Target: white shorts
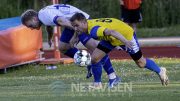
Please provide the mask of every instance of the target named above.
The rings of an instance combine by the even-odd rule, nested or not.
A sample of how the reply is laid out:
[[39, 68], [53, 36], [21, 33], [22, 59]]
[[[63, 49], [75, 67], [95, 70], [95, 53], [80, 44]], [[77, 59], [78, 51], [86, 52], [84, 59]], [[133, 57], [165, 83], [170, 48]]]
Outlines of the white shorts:
[[129, 54], [133, 54], [137, 53], [140, 49], [140, 47], [138, 41], [136, 37], [136, 33], [135, 35], [134, 33], [133, 38], [131, 41], [133, 45], [133, 47], [132, 45], [133, 49], [128, 49], [130, 48], [125, 47], [125, 45], [117, 46], [116, 49], [121, 50], [123, 50], [129, 53]]

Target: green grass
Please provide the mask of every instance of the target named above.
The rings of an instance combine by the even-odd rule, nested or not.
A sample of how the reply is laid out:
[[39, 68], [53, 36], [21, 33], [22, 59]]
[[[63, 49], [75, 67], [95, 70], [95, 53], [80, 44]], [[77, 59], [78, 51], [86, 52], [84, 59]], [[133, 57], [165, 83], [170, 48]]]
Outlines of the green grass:
[[176, 36], [180, 37], [180, 33], [179, 28], [180, 30], [180, 25], [176, 25], [176, 26], [167, 27], [161, 28], [138, 28], [137, 31], [137, 36], [140, 38], [144, 38], [159, 37], [178, 37]]
[[[97, 91], [80, 89], [79, 91], [74, 89], [72, 91], [72, 84], [79, 88], [78, 84], [82, 84], [83, 86], [92, 81], [94, 79], [85, 79], [86, 72], [85, 68], [78, 67], [74, 64], [66, 65], [58, 65], [57, 64], [58, 68], [54, 70], [46, 70], [45, 65], [38, 65], [34, 64], [21, 66], [14, 69], [10, 69], [7, 74], [0, 74], [0, 101], [94, 101], [137, 101], [178, 101], [180, 93], [180, 59], [163, 58], [161, 59], [154, 59], [159, 65], [167, 68], [170, 80], [170, 84], [167, 87], [161, 86], [158, 76], [156, 74], [145, 69], [140, 69], [135, 65], [133, 61], [129, 60], [120, 60], [112, 61], [114, 67], [117, 73], [122, 79], [122, 84], [117, 86], [120, 87], [115, 89], [110, 90], [106, 88], [105, 84], [104, 84], [105, 90], [101, 90]], [[106, 75], [103, 71], [102, 79], [103, 83], [107, 83], [108, 80]], [[124, 88], [130, 87], [131, 85], [132, 91], [127, 88], [125, 92]]]

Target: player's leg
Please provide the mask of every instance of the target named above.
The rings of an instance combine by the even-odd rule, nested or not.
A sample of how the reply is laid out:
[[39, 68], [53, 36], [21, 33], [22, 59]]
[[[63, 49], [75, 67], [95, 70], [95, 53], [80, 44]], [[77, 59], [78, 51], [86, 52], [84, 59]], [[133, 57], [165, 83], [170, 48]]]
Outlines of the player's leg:
[[[163, 85], [167, 85], [168, 83], [168, 78], [166, 74], [166, 70], [165, 68], [161, 68], [152, 60], [148, 58], [144, 58], [140, 49], [139, 44], [137, 40], [135, 33], [134, 36], [131, 42], [133, 43], [133, 48], [132, 50], [128, 49], [127, 51], [135, 62], [140, 68], [146, 68], [157, 73], [159, 76], [161, 80]], [[124, 48], [123, 46], [122, 48]]]
[[74, 55], [78, 50], [78, 49], [74, 47], [75, 48], [71, 48], [70, 44], [69, 43], [69, 42], [73, 36], [74, 34], [74, 30], [68, 29], [69, 28], [64, 28], [64, 29], [60, 38], [60, 41], [59, 50], [66, 55], [72, 58], [74, 57]]
[[[140, 59], [136, 58], [139, 60], [134, 60], [137, 65], [141, 68], [146, 68], [157, 73], [159, 75], [162, 85], [167, 85], [168, 83], [168, 77], [166, 73], [166, 68], [161, 67], [161, 68], [152, 60], [148, 58], [144, 58], [142, 54]], [[137, 54], [131, 54], [131, 56], [136, 57]]]
[[[97, 63], [99, 64], [91, 65], [87, 66], [87, 70], [88, 72], [86, 78], [90, 78], [92, 75], [93, 73], [94, 81], [94, 82], [92, 86], [89, 87], [96, 89], [101, 89], [102, 87], [101, 79], [102, 71], [102, 63]], [[80, 41], [88, 50], [89, 51], [92, 53], [94, 49], [95, 49], [99, 42], [93, 39], [93, 37], [92, 39], [90, 35], [83, 33], [85, 34], [82, 34], [78, 36]]]
[[100, 63], [101, 62], [103, 67], [107, 74], [109, 79], [115, 79], [116, 77], [115, 71], [110, 60], [109, 56], [107, 54], [101, 59]]
[[111, 63], [109, 56], [107, 55], [111, 50], [115, 48], [115, 47], [110, 44], [109, 42], [103, 40], [101, 41], [100, 42], [97, 47], [97, 49], [99, 49], [103, 52], [103, 56], [102, 54], [103, 57], [98, 57], [103, 59], [100, 60], [101, 64], [102, 62], [103, 67], [107, 74], [109, 78], [109, 80], [112, 80], [116, 78], [117, 77], [115, 73], [115, 71]]
[[98, 45], [96, 49], [93, 51], [92, 56], [92, 69], [96, 67], [95, 66], [99, 64], [99, 63], [103, 63], [103, 66], [108, 75], [109, 79], [109, 82], [108, 87], [111, 88], [112, 88], [120, 82], [120, 78], [116, 75], [111, 63], [109, 57], [107, 55], [111, 50], [115, 48], [115, 47], [110, 44], [109, 42], [105, 41], [101, 41]]
[[[79, 50], [76, 48], [71, 48], [70, 44], [69, 43], [69, 42], [73, 36], [74, 32], [75, 31], [67, 28], [65, 28], [62, 34], [60, 39], [60, 43], [59, 48], [61, 52], [68, 56], [72, 58], [74, 57], [74, 54]], [[101, 81], [102, 67], [101, 65], [98, 65], [99, 68], [97, 68], [94, 74], [96, 75], [94, 75], [95, 79], [96, 82], [100, 82]], [[85, 43], [91, 38], [89, 37], [83, 37], [82, 36], [81, 41], [83, 40], [84, 44]], [[91, 46], [90, 49], [92, 48]]]
[[[106, 54], [100, 61], [99, 63], [98, 63], [94, 66], [93, 67], [97, 66], [95, 67], [99, 67], [98, 66], [100, 67], [100, 64], [101, 64], [106, 72], [110, 80], [115, 79], [116, 77], [116, 75], [111, 63], [111, 62], [108, 55]], [[90, 36], [86, 34], [81, 34], [79, 37], [80, 40], [83, 45], [88, 48], [88, 51], [89, 49], [92, 53], [98, 45], [100, 43], [96, 40], [95, 40]], [[88, 79], [91, 75], [90, 73], [91, 69], [92, 69], [92, 73], [94, 71], [103, 71], [99, 69], [101, 68], [98, 68], [92, 68], [92, 66], [91, 65], [87, 67], [89, 72], [88, 71], [87, 77]], [[94, 77], [95, 81], [97, 79], [97, 81], [99, 80], [100, 82], [100, 76], [99, 76], [97, 76], [97, 78], [94, 75], [95, 79]], [[95, 73], [95, 72], [92, 74], [97, 75], [98, 75], [98, 74]], [[99, 73], [99, 74], [100, 75], [103, 73]]]
[[[93, 39], [92, 39], [90, 35], [84, 33], [84, 34], [79, 35], [78, 37], [80, 42], [87, 48], [90, 53], [92, 53], [95, 48], [98, 44], [99, 42]], [[90, 78], [92, 75], [92, 69], [90, 64], [88, 67], [87, 65], [87, 73], [86, 78]]]
[[103, 57], [100, 62], [102, 62], [103, 67], [107, 74], [109, 79], [108, 87], [111, 88], [112, 88], [116, 85], [121, 81], [121, 78], [117, 76], [113, 67], [111, 63], [110, 59], [108, 55], [107, 55]]

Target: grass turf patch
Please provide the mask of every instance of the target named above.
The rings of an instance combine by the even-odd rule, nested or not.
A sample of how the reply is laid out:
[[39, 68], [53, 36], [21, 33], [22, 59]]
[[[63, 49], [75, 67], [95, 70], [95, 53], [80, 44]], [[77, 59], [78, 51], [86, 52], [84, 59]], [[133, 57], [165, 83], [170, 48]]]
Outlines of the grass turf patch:
[[106, 86], [108, 79], [106, 74], [103, 70], [102, 81], [104, 86], [103, 90], [85, 90], [81, 88], [81, 84], [83, 86], [92, 82], [94, 78], [85, 79], [86, 72], [86, 68], [82, 68], [77, 66], [73, 64], [65, 65], [58, 65], [57, 64], [58, 68], [54, 70], [46, 70], [45, 65], [39, 65], [33, 64], [16, 67], [16, 69], [10, 69], [7, 74], [0, 74], [0, 99], [3, 101], [7, 101], [11, 100], [16, 101], [50, 101], [48, 100], [55, 101], [88, 101], [97, 100], [110, 101], [108, 100], [115, 101], [120, 100], [125, 101], [123, 100], [132, 101], [130, 100], [137, 101], [161, 101], [178, 100], [180, 92], [180, 59], [167, 58], [155, 59], [155, 60], [159, 65], [167, 68], [170, 80], [170, 84], [166, 87], [161, 86], [159, 78], [156, 74], [145, 69], [140, 69], [136, 66], [134, 62], [130, 60], [112, 60], [113, 65], [116, 71], [118, 76], [122, 77], [122, 83], [116, 87], [120, 87], [111, 90], [107, 89]]

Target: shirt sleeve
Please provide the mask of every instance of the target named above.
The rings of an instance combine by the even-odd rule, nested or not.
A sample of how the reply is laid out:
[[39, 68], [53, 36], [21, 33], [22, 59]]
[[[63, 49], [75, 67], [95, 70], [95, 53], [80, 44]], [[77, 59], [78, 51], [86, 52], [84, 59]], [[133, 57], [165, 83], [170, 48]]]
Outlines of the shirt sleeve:
[[104, 30], [107, 28], [99, 26], [95, 26], [91, 29], [90, 34], [93, 38], [98, 39], [98, 37], [100, 37], [104, 36]]

